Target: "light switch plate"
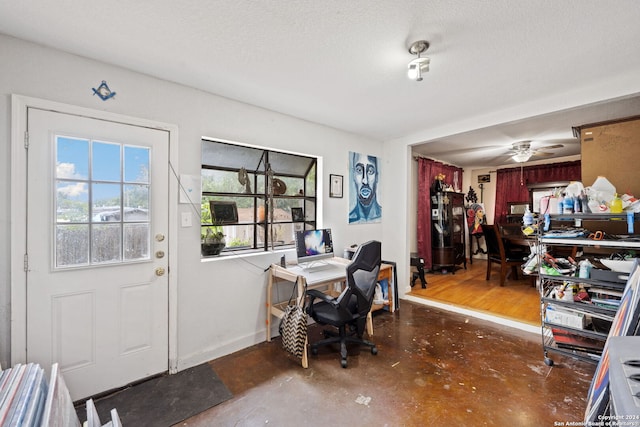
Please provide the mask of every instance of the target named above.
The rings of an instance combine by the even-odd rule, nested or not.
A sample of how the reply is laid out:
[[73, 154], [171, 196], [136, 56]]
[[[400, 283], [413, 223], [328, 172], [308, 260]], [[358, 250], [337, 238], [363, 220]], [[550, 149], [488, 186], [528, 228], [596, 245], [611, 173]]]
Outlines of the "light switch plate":
[[181, 226], [184, 227], [190, 227], [192, 226], [191, 213], [189, 212], [183, 212], [181, 216]]

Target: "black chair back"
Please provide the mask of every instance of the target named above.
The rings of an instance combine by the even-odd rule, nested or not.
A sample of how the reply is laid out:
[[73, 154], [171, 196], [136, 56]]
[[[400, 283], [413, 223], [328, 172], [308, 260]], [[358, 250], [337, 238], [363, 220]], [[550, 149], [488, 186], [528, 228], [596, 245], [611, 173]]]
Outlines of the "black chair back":
[[344, 305], [342, 299], [346, 299], [348, 309], [351, 314], [357, 314], [361, 316], [366, 316], [370, 310], [372, 305], [379, 272], [381, 264], [381, 242], [377, 241], [370, 241], [361, 245], [356, 252], [351, 262], [346, 268], [347, 289], [340, 296], [339, 305]]
[[496, 228], [493, 224], [482, 224], [482, 230], [485, 240], [486, 248], [488, 256], [495, 256], [499, 258], [501, 257], [500, 244], [500, 240], [501, 236], [498, 234], [498, 230]]

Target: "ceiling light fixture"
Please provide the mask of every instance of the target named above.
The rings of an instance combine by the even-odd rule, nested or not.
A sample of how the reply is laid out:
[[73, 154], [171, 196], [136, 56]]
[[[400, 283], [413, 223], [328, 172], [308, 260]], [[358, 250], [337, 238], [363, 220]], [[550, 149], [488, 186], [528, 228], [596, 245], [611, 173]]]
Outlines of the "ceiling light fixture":
[[518, 163], [523, 163], [528, 161], [534, 153], [531, 147], [531, 141], [522, 141], [513, 143], [514, 154], [512, 157], [513, 160]]
[[408, 74], [409, 78], [419, 81], [423, 81], [422, 74], [424, 72], [429, 72], [430, 57], [421, 57], [420, 55], [426, 51], [429, 47], [429, 43], [424, 40], [420, 40], [411, 44], [408, 50], [413, 55], [417, 55], [417, 58], [412, 60], [408, 65]]
[[512, 156], [513, 160], [519, 163], [523, 163], [528, 161], [532, 155], [532, 154], [528, 149], [527, 151], [521, 152], [518, 153]]

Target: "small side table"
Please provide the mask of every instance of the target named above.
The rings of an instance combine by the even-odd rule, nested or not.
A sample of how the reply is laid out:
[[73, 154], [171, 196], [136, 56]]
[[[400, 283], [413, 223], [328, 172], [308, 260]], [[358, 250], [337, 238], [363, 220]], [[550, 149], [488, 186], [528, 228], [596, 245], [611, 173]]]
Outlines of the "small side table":
[[427, 282], [425, 276], [424, 267], [425, 263], [424, 259], [418, 256], [417, 253], [412, 253], [410, 259], [410, 265], [417, 268], [417, 272], [414, 272], [412, 276], [411, 287], [415, 285], [416, 280], [419, 278], [423, 289], [426, 289]]

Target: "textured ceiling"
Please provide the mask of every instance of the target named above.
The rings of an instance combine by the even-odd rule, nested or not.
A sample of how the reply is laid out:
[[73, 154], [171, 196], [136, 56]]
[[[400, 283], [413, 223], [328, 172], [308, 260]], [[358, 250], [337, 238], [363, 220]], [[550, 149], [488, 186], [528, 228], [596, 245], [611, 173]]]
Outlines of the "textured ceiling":
[[[535, 139], [552, 128], [539, 121], [535, 130], [519, 119], [509, 132], [481, 132], [475, 137], [461, 140], [443, 138], [453, 134], [506, 121], [562, 110], [610, 99], [640, 94], [640, 4], [635, 0], [582, 0], [578, 1], [514, 0], [471, 1], [453, 0], [327, 0], [323, 1], [239, 0], [228, 1], [164, 0], [57, 0], [0, 0], [0, 32], [172, 81], [240, 101], [384, 141], [398, 139], [415, 143], [430, 141], [467, 146], [509, 145], [516, 140]], [[430, 41], [431, 70], [420, 83], [406, 78], [406, 65], [413, 57], [406, 51], [410, 43], [420, 38]], [[460, 165], [479, 164], [474, 160], [440, 153], [440, 158]], [[616, 114], [639, 115], [638, 104], [626, 105], [631, 111], [616, 110]], [[442, 147], [425, 145], [420, 152], [443, 152]], [[570, 127], [584, 123], [566, 122], [564, 139], [571, 137]]]

